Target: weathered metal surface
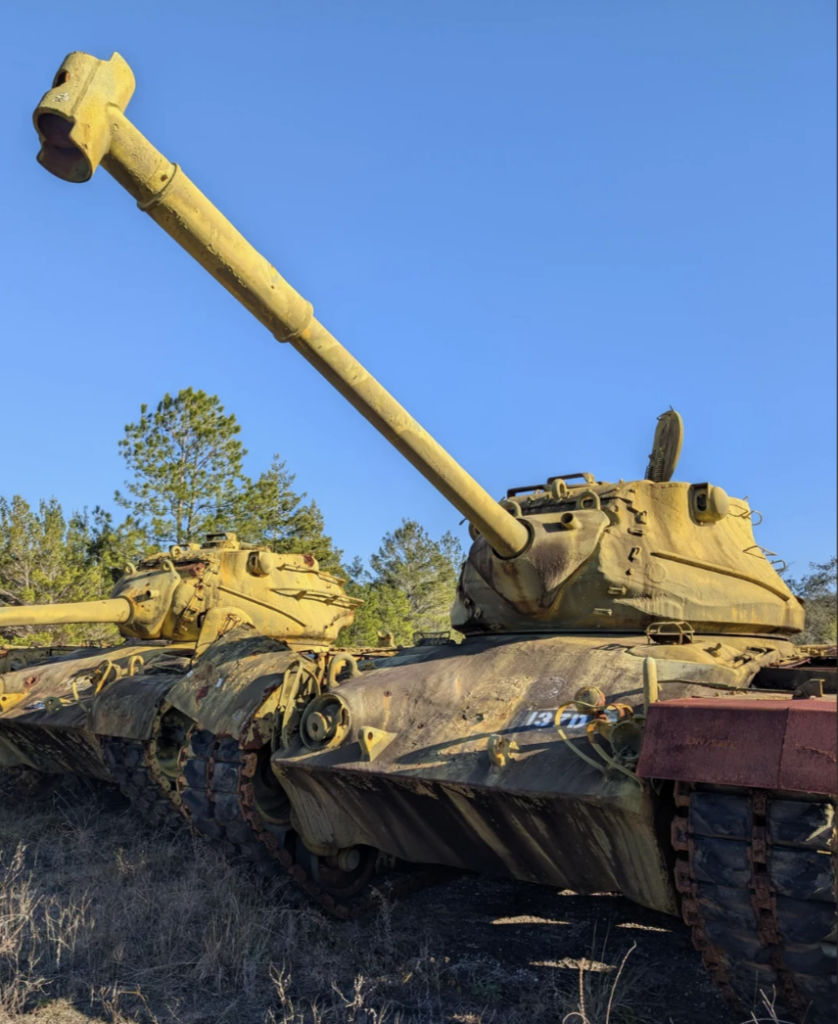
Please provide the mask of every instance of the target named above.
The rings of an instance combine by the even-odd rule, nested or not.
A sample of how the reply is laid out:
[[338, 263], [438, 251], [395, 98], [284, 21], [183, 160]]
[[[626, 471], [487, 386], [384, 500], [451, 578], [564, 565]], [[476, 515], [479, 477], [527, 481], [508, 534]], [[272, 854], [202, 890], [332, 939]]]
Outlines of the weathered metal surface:
[[548, 483], [520, 500], [520, 513], [534, 534], [530, 548], [514, 560], [498, 559], [484, 540], [476, 539], [461, 576], [457, 601], [452, 612], [452, 624], [465, 633], [488, 631], [592, 632], [614, 633], [641, 631], [659, 620], [688, 621], [697, 633], [762, 634], [802, 628], [803, 609], [763, 554], [756, 548], [747, 504], [705, 484], [642, 481], [584, 484], [558, 491]]
[[762, 669], [753, 683], [758, 688], [778, 689], [792, 691], [817, 679], [821, 680], [824, 693], [836, 694], [836, 679], [835, 648], [832, 648], [831, 659], [827, 656], [809, 656], [799, 657], [776, 666]]
[[88, 729], [84, 704], [74, 703], [49, 713], [42, 708], [18, 714], [15, 718], [2, 721], [0, 736], [24, 756], [23, 763], [49, 774], [76, 773], [111, 781], [110, 773], [104, 763], [100, 746]]
[[671, 409], [659, 416], [645, 478], [657, 482], [667, 481], [671, 479], [679, 459], [683, 440], [683, 423], [679, 414]]
[[255, 714], [272, 715], [276, 707], [270, 703], [270, 698], [281, 685], [287, 668], [301, 661], [301, 656], [289, 650], [286, 645], [260, 635], [247, 627], [233, 630], [210, 648], [183, 679], [177, 682], [168, 694], [167, 701], [205, 729], [219, 735], [233, 736], [244, 741], [243, 746], [258, 746], [270, 739], [270, 735], [263, 737], [259, 732], [247, 738], [248, 729]]
[[165, 662], [154, 665], [152, 674], [129, 677], [117, 680], [103, 689], [101, 693], [91, 698], [87, 721], [88, 729], [97, 735], [142, 740], [150, 739], [157, 714], [167, 694], [178, 681], [188, 663], [185, 658], [176, 671], [174, 665]]
[[281, 779], [292, 800], [294, 826], [316, 846], [341, 848], [368, 844], [411, 862], [448, 865], [571, 889], [579, 892], [618, 891], [647, 906], [673, 914], [677, 907], [655, 829], [653, 800], [630, 782], [591, 779], [588, 793], [577, 784], [562, 793], [564, 778], [555, 779], [555, 793], [513, 790], [502, 784], [492, 786], [487, 773], [481, 786], [431, 781], [417, 773], [358, 772], [356, 764], [318, 768], [315, 758], [310, 764], [281, 762]]
[[[350, 726], [343, 744], [311, 753], [296, 745], [273, 756], [274, 768], [291, 798], [297, 828], [314, 846], [342, 848], [360, 843], [376, 846], [404, 859], [472, 867], [584, 890], [619, 889], [640, 903], [672, 912], [673, 896], [655, 830], [652, 795], [631, 779], [590, 766], [567, 747], [554, 728], [555, 713], [582, 687], [598, 685], [610, 700], [643, 707], [644, 659], [656, 655], [661, 687], [674, 693], [699, 692], [697, 684], [725, 679], [744, 687], [762, 663], [781, 658], [780, 649], [763, 647], [733, 668], [734, 657], [747, 649], [743, 640], [718, 662], [722, 638], [703, 638], [702, 643], [678, 648], [650, 645], [639, 635], [615, 644], [599, 637], [474, 638], [459, 646], [420, 650], [412, 663], [407, 656], [339, 687], [334, 694], [346, 707]], [[561, 720], [572, 743], [589, 750], [585, 734], [591, 715], [567, 713]], [[377, 729], [394, 736], [372, 761], [365, 758], [360, 738], [365, 729]], [[513, 740], [518, 747], [500, 768], [490, 754], [490, 740], [497, 735]]]
[[[787, 636], [803, 628], [803, 609], [754, 538], [749, 504], [706, 482], [689, 484], [670, 481], [680, 447], [680, 418], [672, 410], [660, 422], [645, 480], [609, 483], [586, 474], [552, 478], [495, 502], [405, 411], [314, 317], [312, 307], [257, 253], [181, 171], [148, 142], [123, 114], [135, 81], [121, 56], [105, 62], [72, 53], [34, 114], [44, 167], [65, 180], [86, 181], [100, 162], [152, 218], [276, 336], [295, 348], [369, 420], [470, 522], [474, 543], [461, 575], [451, 623], [475, 642], [403, 658], [322, 694], [320, 673], [299, 689], [300, 663], [288, 652], [243, 653], [232, 641], [233, 614], [218, 606], [207, 614], [196, 672], [173, 688], [175, 706], [207, 729], [237, 738], [236, 764], [252, 773], [266, 750], [290, 800], [296, 854], [350, 864], [355, 845], [368, 845], [404, 858], [483, 868], [581, 889], [619, 888], [638, 902], [672, 912], [675, 902], [666, 836], [670, 806], [634, 769], [642, 740], [643, 769], [669, 751], [669, 772], [652, 771], [653, 777], [679, 778], [686, 758], [693, 781], [720, 774], [772, 786], [825, 786], [829, 749], [824, 723], [835, 714], [742, 700], [726, 706], [686, 698], [713, 688], [746, 688], [761, 669], [793, 658]], [[199, 773], [207, 816], [215, 812], [209, 790], [243, 801], [228, 788], [229, 778], [210, 758]], [[579, 688], [604, 693], [605, 705], [567, 710]], [[675, 715], [681, 751], [659, 729]], [[244, 599], [232, 611], [264, 629]], [[644, 740], [642, 711], [648, 704], [651, 716]], [[291, 858], [284, 832], [279, 857]]]
[[52, 624], [95, 623], [125, 623], [131, 616], [131, 605], [125, 598], [119, 597], [114, 599], [89, 601], [66, 604], [53, 604], [38, 606], [14, 606], [0, 608], [0, 627]]
[[47, 647], [22, 647], [18, 646], [0, 647], [0, 695], [5, 692], [3, 677], [6, 673], [17, 671], [30, 665], [38, 664], [64, 655], [73, 654], [84, 649], [78, 646], [62, 645], [56, 645]]
[[[136, 699], [129, 706], [115, 713], [109, 689], [129, 683], [128, 679], [105, 682], [99, 697], [94, 694], [101, 677], [97, 672], [107, 662], [111, 663], [113, 675], [127, 672], [142, 661], [150, 672], [158, 664], [164, 666], [191, 655], [191, 646], [125, 644], [120, 647], [107, 649], [82, 649], [72, 654], [7, 674], [3, 682], [20, 700], [0, 713], [0, 762], [7, 767], [25, 763], [45, 772], [71, 772], [108, 778], [95, 733], [105, 734], [118, 723], [127, 731], [116, 735], [132, 735], [130, 721], [138, 737], [143, 734], [148, 713], [154, 714], [158, 700], [156, 682], [143, 691], [140, 682], [131, 681]], [[98, 724], [94, 717], [97, 702], [102, 709]], [[143, 694], [148, 695], [148, 708], [144, 707]]]
[[654, 705], [650, 710], [638, 771], [642, 777], [830, 794], [836, 793], [836, 701], [829, 698], [801, 700], [785, 699], [757, 699], [750, 693], [747, 698], [699, 698], [674, 700]]
[[[102, 663], [109, 660], [122, 672], [126, 672], [133, 658], [141, 657], [146, 665], [152, 665], [156, 660], [191, 654], [191, 645], [174, 645], [166, 647], [128, 642], [117, 647], [107, 648], [82, 648], [73, 653], [8, 673], [2, 679], [6, 693], [26, 693], [28, 703], [42, 701], [49, 697], [70, 698], [74, 697], [74, 686], [81, 692], [90, 688], [93, 674]], [[7, 716], [0, 715], [0, 723]]]
[[835, 795], [838, 790], [838, 782], [836, 778], [836, 754], [838, 721], [835, 699], [825, 699], [793, 700], [788, 710], [788, 724], [780, 761], [778, 788]]

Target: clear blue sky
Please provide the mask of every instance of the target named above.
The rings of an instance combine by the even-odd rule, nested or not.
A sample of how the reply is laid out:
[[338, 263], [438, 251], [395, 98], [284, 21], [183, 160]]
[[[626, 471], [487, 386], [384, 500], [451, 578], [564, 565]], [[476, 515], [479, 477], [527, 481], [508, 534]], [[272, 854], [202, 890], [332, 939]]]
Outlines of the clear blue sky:
[[5, 1], [0, 12], [5, 55], [0, 69], [4, 105], [0, 333], [2, 344], [2, 495], [57, 496], [68, 509], [111, 501], [125, 477], [116, 442], [143, 403], [190, 385], [216, 394], [240, 418], [254, 476], [279, 452], [326, 514], [327, 527], [348, 555], [368, 555], [404, 515], [417, 518], [437, 536], [460, 518], [295, 352], [279, 345], [145, 216], [103, 170], [86, 186], [62, 183], [38, 168], [31, 113], [67, 51], [124, 55], [139, 83], [128, 113], [159, 149], [175, 160], [314, 305], [320, 319], [493, 494], [564, 472], [588, 470], [605, 480], [641, 476], [657, 414], [672, 405], [685, 416], [686, 440], [677, 478], [713, 482], [750, 501], [766, 515], [756, 537], [801, 570], [835, 552], [836, 137], [835, 0], [654, 0], [345, 2], [171, 3], [157, 11], [123, 3]]

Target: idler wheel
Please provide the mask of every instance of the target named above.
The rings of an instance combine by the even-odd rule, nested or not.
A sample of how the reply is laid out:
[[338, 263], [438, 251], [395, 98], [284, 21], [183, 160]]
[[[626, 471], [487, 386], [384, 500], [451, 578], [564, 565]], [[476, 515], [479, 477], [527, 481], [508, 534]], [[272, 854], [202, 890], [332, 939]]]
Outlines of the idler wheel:
[[365, 888], [374, 875], [379, 852], [371, 847], [358, 845], [341, 850], [336, 854], [329, 856], [319, 856], [308, 849], [300, 837], [296, 835], [296, 859], [310, 877], [324, 890], [334, 897], [347, 898], [355, 895]]
[[311, 749], [320, 749], [338, 746], [345, 738], [349, 730], [350, 719], [348, 707], [340, 696], [330, 691], [315, 698], [308, 706], [302, 716], [300, 730], [301, 738], [304, 744]]

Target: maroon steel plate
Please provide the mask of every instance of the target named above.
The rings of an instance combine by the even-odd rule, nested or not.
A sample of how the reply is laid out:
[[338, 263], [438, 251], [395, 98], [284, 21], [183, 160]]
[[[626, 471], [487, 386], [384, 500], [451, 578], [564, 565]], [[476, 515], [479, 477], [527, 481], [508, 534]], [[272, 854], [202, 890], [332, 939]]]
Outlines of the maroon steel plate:
[[834, 699], [774, 700], [731, 698], [687, 698], [655, 703], [650, 709], [637, 773], [644, 777], [829, 794], [836, 793], [836, 703]]

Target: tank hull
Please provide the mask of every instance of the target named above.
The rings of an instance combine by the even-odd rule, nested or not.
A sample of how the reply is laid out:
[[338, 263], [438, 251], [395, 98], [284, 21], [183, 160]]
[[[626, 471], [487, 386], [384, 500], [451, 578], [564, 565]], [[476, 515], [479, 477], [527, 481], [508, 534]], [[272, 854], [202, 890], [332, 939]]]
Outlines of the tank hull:
[[[119, 736], [146, 739], [151, 735], [154, 718], [168, 690], [177, 678], [172, 669], [182, 669], [192, 652], [192, 646], [127, 644], [111, 649], [85, 649], [4, 675], [2, 682], [10, 704], [0, 715], [0, 767], [26, 766], [48, 774], [76, 773], [114, 782], [103, 753], [102, 736]], [[96, 691], [100, 676], [104, 684], [97, 695]]]
[[630, 782], [602, 786], [596, 779], [574, 781], [549, 774], [562, 793], [523, 791], [477, 784], [431, 781], [406, 774], [387, 776], [376, 773], [283, 764], [280, 777], [294, 807], [292, 821], [308, 845], [346, 847], [369, 845], [409, 862], [435, 864], [521, 879], [582, 893], [619, 891], [641, 904], [673, 915], [678, 909], [666, 853], [660, 849], [654, 803]]
[[[787, 656], [791, 645], [778, 641], [703, 637], [700, 644], [672, 647], [650, 644], [646, 637], [593, 637], [485, 638], [400, 658], [343, 686], [339, 691], [351, 724], [344, 742], [330, 749], [311, 751], [301, 745], [273, 755], [273, 769], [291, 799], [294, 826], [312, 847], [338, 849], [365, 843], [404, 859], [491, 872], [586, 892], [619, 891], [646, 906], [674, 914], [677, 909], [668, 844], [660, 840], [672, 812], [665, 798], [630, 774], [587, 763], [576, 751], [591, 750], [586, 738], [591, 716], [568, 710], [561, 715], [567, 742], [554, 729], [557, 711], [582, 687], [597, 685], [611, 701], [642, 710], [644, 660], [655, 659], [661, 688], [674, 698], [715, 692], [713, 686], [745, 688], [760, 669]], [[392, 738], [371, 761], [361, 751], [361, 732], [372, 729]], [[489, 750], [494, 736], [517, 745], [504, 765]]]

